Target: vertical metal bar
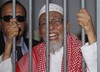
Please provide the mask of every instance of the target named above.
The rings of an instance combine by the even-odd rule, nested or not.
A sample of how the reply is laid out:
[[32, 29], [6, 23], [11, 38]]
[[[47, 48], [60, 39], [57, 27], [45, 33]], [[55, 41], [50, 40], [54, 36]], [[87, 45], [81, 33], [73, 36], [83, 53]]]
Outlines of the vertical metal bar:
[[64, 72], [67, 72], [67, 32], [66, 29], [67, 31], [66, 26], [67, 28], [66, 24], [68, 23], [66, 23], [68, 19], [67, 18], [68, 15], [67, 14], [68, 11], [65, 10], [68, 10], [68, 6], [67, 8], [68, 4], [68, 0], [64, 0], [63, 2], [64, 8], [64, 13], [63, 11], [64, 17], [63, 15], [64, 23], [64, 47], [63, 51], [64, 57]]
[[[85, 33], [83, 27], [82, 29], [82, 45], [86, 44], [85, 43]], [[83, 57], [82, 60], [82, 72], [85, 72], [85, 63]], [[81, 0], [81, 8], [85, 8], [85, 0]]]
[[97, 22], [97, 72], [100, 72], [100, 0], [97, 0], [96, 2], [97, 6], [96, 4], [97, 10], [97, 14], [96, 12], [97, 20], [96, 18]]
[[29, 72], [32, 72], [32, 0], [29, 0]]
[[49, 63], [49, 56], [48, 58], [49, 52], [49, 0], [46, 0], [46, 72], [49, 72], [50, 69], [49, 66], [50, 68]]
[[[82, 30], [82, 43], [84, 46], [85, 42], [85, 33], [83, 28]], [[82, 0], [81, 3], [81, 7], [84, 8], [85, 8], [85, 0]]]
[[[16, 37], [14, 35], [13, 40], [13, 51], [12, 62], [13, 66], [12, 64], [13, 68], [13, 72], [16, 72]], [[16, 0], [13, 0], [12, 3], [12, 13], [14, 19], [16, 15], [16, 13], [15, 15], [16, 11]]]

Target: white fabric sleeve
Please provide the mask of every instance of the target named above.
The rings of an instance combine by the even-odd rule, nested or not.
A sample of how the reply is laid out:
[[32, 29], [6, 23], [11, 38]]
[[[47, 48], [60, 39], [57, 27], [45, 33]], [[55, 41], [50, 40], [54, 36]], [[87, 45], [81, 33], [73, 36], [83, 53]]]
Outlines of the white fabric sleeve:
[[81, 52], [82, 50], [83, 57], [86, 63], [88, 71], [87, 69], [87, 72], [97, 72], [97, 43], [96, 42], [90, 45], [87, 43], [83, 46], [81, 48]]
[[11, 58], [6, 59], [8, 60], [2, 61], [2, 54], [0, 57], [0, 72], [12, 72], [12, 67]]

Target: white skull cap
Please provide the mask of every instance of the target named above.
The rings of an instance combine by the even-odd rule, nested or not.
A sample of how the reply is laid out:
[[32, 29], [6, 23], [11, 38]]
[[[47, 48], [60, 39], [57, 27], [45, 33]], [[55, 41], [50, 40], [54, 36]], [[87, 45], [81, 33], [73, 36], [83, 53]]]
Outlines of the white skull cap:
[[[62, 7], [58, 5], [53, 3], [49, 3], [49, 11], [55, 11], [61, 13], [63, 16], [63, 8]], [[46, 7], [45, 9], [46, 5], [44, 5], [41, 9], [39, 13], [39, 16], [37, 17], [39, 17], [44, 13], [46, 12]]]

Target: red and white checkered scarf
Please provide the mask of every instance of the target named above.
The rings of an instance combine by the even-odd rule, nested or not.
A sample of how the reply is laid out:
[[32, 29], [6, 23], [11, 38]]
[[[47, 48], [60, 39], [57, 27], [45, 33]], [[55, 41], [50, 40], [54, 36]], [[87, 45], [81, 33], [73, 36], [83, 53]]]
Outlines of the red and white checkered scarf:
[[[67, 72], [82, 72], [82, 59], [81, 48], [80, 50], [81, 46], [81, 41], [79, 40], [78, 39], [75, 35], [71, 34], [68, 34], [67, 41], [67, 57], [68, 63], [67, 68]], [[46, 54], [45, 50], [46, 52], [45, 48], [45, 44], [43, 43], [40, 44], [33, 48], [32, 57], [33, 61], [32, 59], [33, 62], [31, 63], [33, 64], [32, 69], [33, 67], [33, 72], [46, 72], [46, 59], [45, 52]], [[29, 68], [29, 55], [27, 54], [18, 62], [17, 67], [17, 72], [28, 72]], [[63, 72], [64, 68], [63, 63], [64, 62], [62, 58], [62, 70], [61, 68], [62, 71], [60, 72]]]

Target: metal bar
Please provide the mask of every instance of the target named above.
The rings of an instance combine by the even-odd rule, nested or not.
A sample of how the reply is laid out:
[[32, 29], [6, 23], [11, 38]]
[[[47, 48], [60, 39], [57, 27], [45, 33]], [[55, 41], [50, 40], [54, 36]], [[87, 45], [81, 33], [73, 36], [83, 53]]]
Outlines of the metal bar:
[[[12, 62], [13, 66], [12, 64], [13, 68], [13, 72], [16, 72], [16, 37], [14, 35], [13, 40], [13, 51]], [[16, 15], [16, 0], [12, 0], [12, 13], [14, 19]]]
[[[85, 72], [85, 62], [83, 56], [82, 59], [82, 72]], [[82, 45], [84, 45], [84, 40], [85, 42], [84, 37], [85, 39], [84, 31], [82, 28]]]
[[[82, 29], [82, 45], [86, 44], [85, 43], [85, 32], [83, 28]], [[82, 72], [85, 72], [85, 62], [83, 58], [82, 59]], [[85, 8], [85, 0], [81, 0], [81, 8]]]
[[96, 3], [97, 11], [96, 15], [97, 17], [96, 21], [97, 23], [97, 72], [100, 72], [100, 0], [97, 0]]
[[49, 52], [49, 0], [46, 0], [46, 72], [49, 72], [50, 68], [50, 67], [49, 64], [50, 66], [49, 61], [49, 56], [48, 58]]
[[32, 72], [32, 0], [29, 0], [29, 72]]
[[[82, 40], [83, 46], [85, 43], [85, 38], [84, 33], [85, 35], [84, 31], [84, 29], [82, 34], [83, 36]], [[85, 8], [85, 0], [82, 0], [81, 3], [81, 8]]]
[[67, 17], [68, 15], [67, 14], [68, 10], [67, 12], [68, 8], [68, 0], [64, 0], [63, 2], [64, 6], [64, 13], [63, 11], [64, 15], [63, 17], [64, 21], [64, 47], [63, 51], [64, 57], [64, 72], [67, 72], [67, 31], [65, 30], [67, 30], [66, 26], [67, 28], [66, 24], [68, 23], [66, 23], [68, 19]]
[[[85, 33], [83, 28], [82, 30], [82, 43], [84, 46], [85, 42]], [[85, 8], [85, 0], [82, 0], [81, 3], [81, 7], [84, 8]]]

